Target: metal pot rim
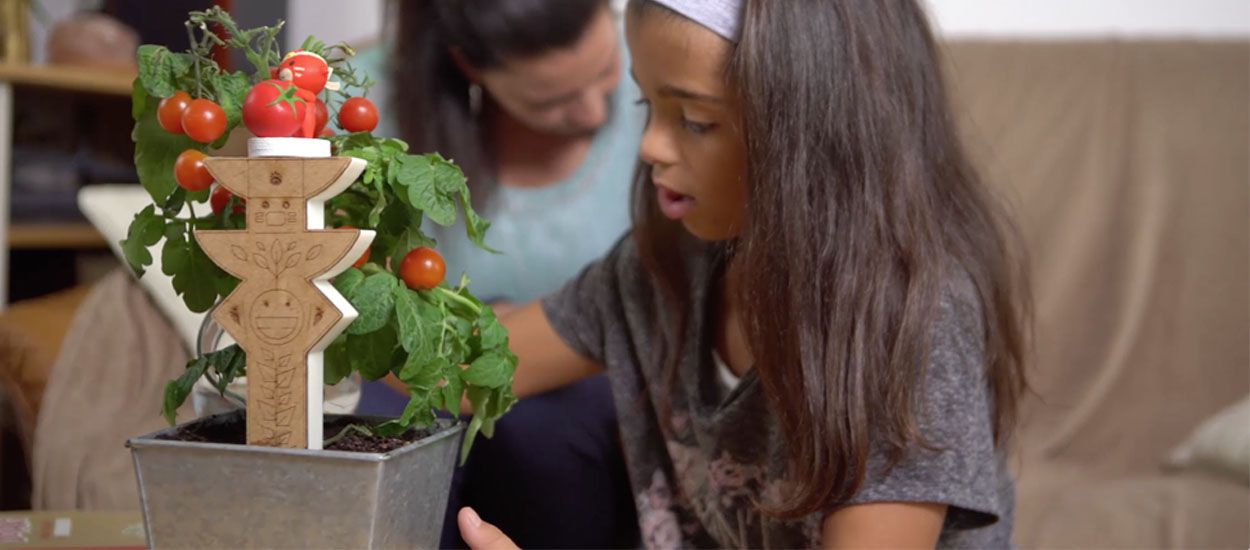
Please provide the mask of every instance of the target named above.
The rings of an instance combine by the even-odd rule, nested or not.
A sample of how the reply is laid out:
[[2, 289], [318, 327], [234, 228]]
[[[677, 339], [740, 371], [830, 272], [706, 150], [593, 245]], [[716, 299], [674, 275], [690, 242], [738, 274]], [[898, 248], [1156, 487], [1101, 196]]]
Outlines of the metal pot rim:
[[[133, 449], [152, 448], [180, 448], [191, 450], [216, 451], [238, 453], [255, 453], [261, 455], [302, 457], [369, 462], [385, 462], [417, 450], [447, 438], [458, 436], [464, 429], [464, 421], [445, 419], [439, 419], [435, 422], [443, 427], [430, 435], [384, 453], [378, 453], [332, 450], [295, 449], [224, 443], [185, 441], [165, 439], [160, 438], [189, 425], [242, 415], [243, 411], [239, 410], [197, 419], [126, 440], [126, 446]], [[382, 418], [362, 416], [361, 420], [374, 421], [386, 420]]]

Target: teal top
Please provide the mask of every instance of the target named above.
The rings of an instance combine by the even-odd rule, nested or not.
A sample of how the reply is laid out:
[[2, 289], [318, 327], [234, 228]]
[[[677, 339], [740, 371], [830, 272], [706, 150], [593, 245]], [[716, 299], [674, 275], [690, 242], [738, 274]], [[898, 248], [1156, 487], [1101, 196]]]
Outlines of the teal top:
[[[487, 301], [528, 302], [554, 292], [588, 263], [603, 256], [630, 226], [629, 207], [630, 186], [637, 161], [638, 149], [646, 117], [645, 109], [634, 104], [641, 95], [628, 74], [629, 54], [622, 43], [621, 83], [610, 99], [611, 111], [607, 122], [596, 133], [585, 159], [567, 179], [534, 189], [499, 185], [479, 213], [493, 223], [486, 236], [487, 245], [503, 252], [495, 255], [477, 248], [467, 238], [461, 221], [446, 229], [426, 222], [428, 232], [439, 240], [438, 248], [447, 263], [448, 281], [457, 281], [460, 273], [468, 274], [474, 294]], [[385, 51], [374, 49], [359, 53], [354, 64], [378, 82], [371, 94], [383, 115], [392, 111], [386, 107], [390, 95], [385, 83]], [[395, 122], [383, 116], [375, 133], [384, 136], [397, 136]]]

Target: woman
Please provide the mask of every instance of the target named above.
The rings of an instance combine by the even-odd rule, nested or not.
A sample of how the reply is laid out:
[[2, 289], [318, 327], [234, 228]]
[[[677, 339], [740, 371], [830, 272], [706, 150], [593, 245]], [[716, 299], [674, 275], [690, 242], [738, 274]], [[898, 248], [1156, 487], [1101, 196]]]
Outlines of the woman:
[[[946, 99], [937, 52], [920, 0], [704, 0], [632, 0], [627, 18], [632, 71], [651, 113], [641, 146], [633, 233], [558, 292], [503, 319], [519, 362], [513, 390], [521, 397], [607, 370], [611, 380], [644, 542], [649, 547], [831, 548], [1010, 547], [1014, 488], [1006, 462], [1023, 376], [1029, 302], [1009, 224], [964, 155]], [[482, 521], [499, 518], [465, 508], [457, 519], [472, 548], [506, 548], [506, 534]]]
[[[463, 227], [432, 228], [452, 279], [459, 271], [471, 275], [474, 292], [493, 302], [501, 314], [509, 302], [527, 302], [553, 291], [592, 260], [603, 255], [629, 226], [628, 190], [645, 115], [634, 103], [639, 94], [624, 74], [628, 63], [618, 19], [606, 0], [433, 0], [399, 3], [397, 44], [383, 61], [375, 50], [361, 55], [365, 70], [380, 77], [383, 113], [393, 113], [398, 133], [414, 151], [437, 151], [456, 162], [466, 173], [476, 209], [492, 223], [487, 243], [504, 254], [484, 253], [465, 238]], [[536, 547], [602, 547], [634, 544], [638, 537], [607, 379], [601, 376], [517, 404], [498, 425], [494, 439], [478, 441], [452, 492], [452, 511], [458, 502], [496, 512], [519, 543]], [[361, 412], [398, 415], [407, 399], [379, 384], [366, 386]], [[452, 520], [443, 545], [458, 544]]]

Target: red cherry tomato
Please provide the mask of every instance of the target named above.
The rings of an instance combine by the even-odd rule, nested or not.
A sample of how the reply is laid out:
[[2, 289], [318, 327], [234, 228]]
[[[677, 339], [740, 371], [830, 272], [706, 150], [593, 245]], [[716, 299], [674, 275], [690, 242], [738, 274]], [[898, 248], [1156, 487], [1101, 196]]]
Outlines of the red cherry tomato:
[[[210, 196], [210, 205], [214, 215], [219, 215], [225, 208], [233, 194], [224, 187], [220, 186], [216, 187]], [[245, 200], [237, 197], [232, 212], [234, 214], [243, 213]]]
[[445, 275], [446, 269], [444, 261], [438, 252], [428, 247], [419, 247], [409, 252], [403, 259], [400, 266], [400, 276], [408, 287], [415, 290], [429, 290], [441, 283]]
[[218, 104], [206, 99], [193, 99], [188, 105], [181, 116], [181, 125], [187, 136], [196, 141], [203, 143], [210, 143], [216, 140], [224, 133], [227, 122], [224, 110]]
[[187, 92], [179, 90], [172, 95], [161, 100], [158, 105], [157, 114], [158, 123], [166, 131], [173, 134], [184, 134], [182, 123], [182, 115], [192, 100], [190, 96]]
[[376, 128], [378, 121], [378, 113], [374, 104], [368, 99], [361, 97], [352, 97], [343, 102], [339, 110], [338, 117], [339, 126], [349, 132], [368, 132]]
[[306, 101], [297, 95], [297, 88], [289, 82], [277, 80], [266, 80], [254, 85], [245, 98], [242, 110], [243, 123], [257, 137], [288, 137], [300, 130], [308, 107]]
[[318, 93], [325, 88], [331, 72], [327, 62], [323, 57], [314, 53], [300, 50], [296, 50], [287, 54], [277, 68], [276, 79], [291, 81], [297, 86], [314, 94]]
[[213, 182], [213, 177], [208, 171], [204, 163], [206, 156], [203, 152], [193, 149], [187, 149], [178, 156], [174, 165], [174, 173], [176, 182], [185, 189], [192, 192], [206, 190]]
[[315, 124], [314, 135], [320, 136], [327, 126], [329, 113], [327, 108], [323, 101], [318, 98], [315, 103]]

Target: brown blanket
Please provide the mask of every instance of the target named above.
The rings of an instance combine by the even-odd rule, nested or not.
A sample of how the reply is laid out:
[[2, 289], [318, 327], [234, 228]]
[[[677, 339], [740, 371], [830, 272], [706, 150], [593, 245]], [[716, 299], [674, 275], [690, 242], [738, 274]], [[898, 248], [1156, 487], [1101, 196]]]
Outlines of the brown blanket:
[[[85, 300], [65, 338], [64, 344], [51, 372], [38, 421], [33, 457], [33, 507], [37, 509], [138, 509], [139, 503], [131, 459], [124, 445], [126, 439], [165, 426], [160, 414], [164, 383], [180, 372], [189, 356], [168, 321], [158, 313], [129, 273], [119, 269], [93, 288]], [[189, 417], [189, 410], [179, 416]]]

